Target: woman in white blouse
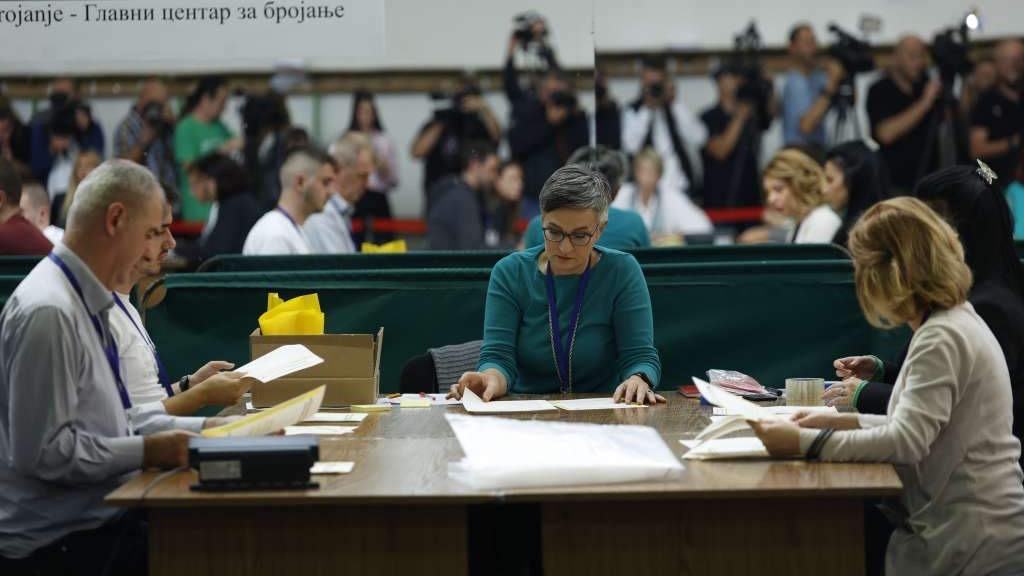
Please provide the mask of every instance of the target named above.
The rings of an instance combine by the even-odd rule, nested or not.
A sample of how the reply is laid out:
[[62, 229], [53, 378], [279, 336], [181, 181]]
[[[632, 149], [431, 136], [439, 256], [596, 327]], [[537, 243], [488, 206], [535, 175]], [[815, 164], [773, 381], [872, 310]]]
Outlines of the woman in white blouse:
[[766, 206], [794, 221], [794, 227], [787, 236], [787, 243], [804, 244], [830, 243], [843, 222], [827, 203], [822, 194], [825, 178], [822, 168], [810, 157], [797, 149], [786, 149], [776, 154], [766, 167], [763, 174], [763, 182], [766, 198]]
[[882, 202], [868, 210], [850, 233], [849, 246], [853, 258], [858, 299], [868, 321], [879, 328], [907, 324], [914, 332], [906, 361], [896, 381], [886, 415], [799, 413], [790, 420], [751, 422], [753, 428], [773, 456], [798, 456], [835, 461], [881, 461], [894, 463], [904, 485], [895, 528], [886, 552], [886, 574], [1024, 574], [1024, 476], [1019, 465], [1020, 443], [1012, 434], [1012, 400], [1008, 368], [996, 338], [966, 299], [972, 280], [959, 239], [949, 225], [918, 199], [903, 197]]
[[663, 180], [664, 165], [661, 156], [652, 148], [645, 148], [636, 154], [633, 161], [633, 182], [623, 185], [612, 203], [613, 207], [638, 213], [642, 218], [655, 246], [676, 245], [683, 243], [683, 235], [701, 235], [713, 233], [713, 225], [705, 213], [690, 200], [681, 190], [665, 184]]

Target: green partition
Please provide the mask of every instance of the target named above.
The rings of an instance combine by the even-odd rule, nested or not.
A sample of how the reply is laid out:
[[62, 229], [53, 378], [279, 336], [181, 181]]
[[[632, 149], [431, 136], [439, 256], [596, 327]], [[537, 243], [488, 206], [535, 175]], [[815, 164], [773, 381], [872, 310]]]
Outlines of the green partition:
[[[897, 353], [906, 340], [906, 334], [884, 334], [869, 327], [862, 318], [854, 294], [851, 264], [847, 261], [797, 262], [778, 263], [746, 262], [644, 266], [654, 307], [656, 341], [663, 361], [665, 386], [676, 386], [712, 367], [744, 370], [768, 385], [781, 385], [785, 376], [833, 376], [831, 361], [842, 354], [874, 353], [884, 357]], [[385, 327], [382, 361], [382, 391], [397, 391], [402, 364], [427, 348], [480, 338], [489, 268], [475, 269], [451, 269], [171, 275], [166, 280], [166, 299], [146, 314], [148, 326], [172, 375], [190, 372], [212, 358], [242, 363], [248, 360], [248, 334], [256, 327], [259, 314], [265, 310], [267, 291], [277, 291], [285, 298], [317, 291], [330, 333], [367, 333]]]
[[42, 258], [41, 256], [0, 256], [0, 276], [24, 276], [28, 274]]
[[[256, 256], [224, 255], [213, 258], [202, 265], [198, 272], [266, 272], [270, 271], [317, 270], [459, 268], [490, 268], [509, 252], [503, 251], [426, 252], [395, 254], [364, 254], [285, 256]], [[693, 246], [673, 248], [648, 248], [631, 251], [641, 264], [671, 264], [695, 262], [806, 260], [831, 260], [847, 258], [845, 251], [835, 245], [816, 245]]]

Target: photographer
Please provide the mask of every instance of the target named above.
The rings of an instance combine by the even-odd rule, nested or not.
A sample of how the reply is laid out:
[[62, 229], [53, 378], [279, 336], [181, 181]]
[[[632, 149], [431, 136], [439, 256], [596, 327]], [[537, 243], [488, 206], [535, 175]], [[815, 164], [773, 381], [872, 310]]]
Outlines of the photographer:
[[159, 181], [176, 185], [177, 177], [173, 156], [174, 117], [168, 102], [168, 91], [166, 85], [158, 79], [148, 79], [143, 85], [136, 102], [125, 119], [119, 125], [114, 136], [114, 155], [146, 166]]
[[928, 141], [931, 124], [937, 120], [936, 101], [943, 95], [941, 82], [927, 77], [928, 53], [924, 40], [914, 36], [905, 36], [897, 44], [892, 55], [890, 66], [883, 77], [870, 87], [868, 94], [867, 109], [873, 138], [878, 143], [881, 156], [887, 166], [894, 195], [907, 194], [913, 189], [919, 177], [937, 169], [936, 145]]
[[566, 162], [574, 150], [589, 143], [589, 127], [587, 117], [580, 107], [567, 79], [557, 68], [552, 67], [527, 91], [519, 85], [514, 62], [515, 54], [523, 41], [522, 34], [518, 32], [513, 34], [509, 42], [504, 73], [504, 88], [511, 107], [511, 120], [508, 135], [511, 154], [523, 166], [525, 181], [520, 215], [527, 220], [539, 213], [539, 193], [547, 179]]
[[675, 82], [668, 76], [666, 59], [662, 57], [646, 57], [643, 62], [640, 96], [624, 110], [622, 121], [622, 140], [623, 150], [632, 155], [650, 146], [662, 157], [664, 170], [662, 183], [666, 188], [691, 195], [696, 181], [688, 146], [699, 148], [705, 144], [708, 135], [705, 127], [689, 109], [676, 98]]
[[[54, 180], [64, 181], [58, 188], [62, 191], [66, 186], [66, 172], [76, 150], [94, 150], [102, 156], [105, 150], [105, 141], [102, 127], [93, 119], [90, 106], [78, 98], [78, 84], [73, 80], [65, 78], [54, 80], [49, 97], [50, 107], [37, 112], [31, 119], [31, 169], [36, 181], [49, 184], [54, 166], [63, 164], [62, 171]], [[53, 127], [54, 118], [63, 110], [72, 120], [55, 131]], [[47, 184], [50, 194], [54, 195], [54, 186]]]
[[700, 118], [708, 130], [708, 140], [702, 151], [702, 158], [704, 165], [704, 208], [712, 208], [760, 205], [762, 196], [759, 189], [757, 152], [761, 132], [752, 120], [757, 102], [740, 98], [741, 88], [745, 81], [739, 69], [733, 64], [727, 64], [715, 69], [714, 74], [719, 96], [718, 104], [704, 111]]
[[1024, 122], [1021, 99], [1021, 84], [1024, 65], [1024, 44], [1016, 40], [1005, 40], [996, 46], [994, 53], [997, 76], [996, 86], [980, 97], [971, 117], [969, 138], [971, 156], [982, 160], [989, 164], [999, 177], [997, 185], [999, 189], [1005, 188], [1014, 179], [1021, 146], [1021, 127]]
[[841, 65], [833, 59], [826, 59], [821, 67], [818, 60], [819, 48], [814, 31], [809, 24], [798, 24], [790, 31], [788, 51], [795, 67], [784, 76], [784, 86], [782, 100], [783, 137], [785, 146], [813, 146], [820, 150], [826, 148], [826, 138], [823, 120], [831, 106], [833, 98], [845, 74]]
[[420, 130], [411, 148], [411, 154], [414, 158], [424, 160], [424, 196], [426, 200], [424, 213], [429, 214], [429, 192], [434, 185], [446, 176], [460, 173], [463, 149], [468, 142], [484, 140], [497, 148], [502, 132], [500, 125], [483, 98], [479, 88], [473, 79], [466, 78], [459, 89], [449, 100], [450, 106], [437, 110], [432, 117]]

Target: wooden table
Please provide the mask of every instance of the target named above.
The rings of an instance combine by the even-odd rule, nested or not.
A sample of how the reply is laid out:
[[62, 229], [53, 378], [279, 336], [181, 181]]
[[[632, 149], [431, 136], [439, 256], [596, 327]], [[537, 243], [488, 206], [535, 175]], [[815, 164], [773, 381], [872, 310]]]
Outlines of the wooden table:
[[[199, 493], [188, 490], [196, 480], [194, 471], [176, 473], [150, 487], [157, 473], [147, 471], [108, 496], [108, 504], [146, 508], [150, 521], [151, 575], [198, 574], [439, 574], [489, 573], [514, 566], [515, 573], [576, 574], [798, 574], [863, 575], [863, 504], [865, 499], [898, 495], [902, 486], [891, 465], [810, 463], [801, 461], [684, 462], [686, 470], [676, 481], [496, 492], [471, 490], [447, 479], [447, 465], [464, 455], [443, 416], [446, 411], [463, 413], [461, 406], [395, 409], [391, 413], [371, 414], [352, 435], [321, 438], [321, 460], [355, 461], [354, 472], [341, 476], [318, 476], [319, 490], [275, 492]], [[668, 404], [650, 408], [529, 414], [509, 417], [612, 424], [640, 424], [655, 427], [674, 452], [685, 453], [678, 440], [691, 438], [708, 423], [709, 409], [692, 400], [670, 394]]]

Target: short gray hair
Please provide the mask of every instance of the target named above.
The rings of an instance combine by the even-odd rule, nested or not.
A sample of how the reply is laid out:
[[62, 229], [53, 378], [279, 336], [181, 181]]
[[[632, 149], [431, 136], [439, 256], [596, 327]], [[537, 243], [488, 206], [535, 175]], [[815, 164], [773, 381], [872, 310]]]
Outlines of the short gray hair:
[[578, 148], [570, 157], [567, 164], [579, 164], [587, 166], [600, 172], [608, 179], [612, 193], [616, 192], [621, 187], [629, 168], [628, 158], [623, 152], [600, 145], [596, 146], [586, 146]]
[[571, 164], [556, 170], [544, 185], [540, 193], [539, 200], [542, 213], [548, 213], [562, 208], [577, 209], [590, 209], [602, 216], [607, 212], [611, 197], [609, 180], [600, 172], [585, 165]]
[[347, 168], [356, 164], [360, 154], [363, 150], [369, 150], [372, 154], [373, 150], [372, 140], [364, 134], [357, 132], [349, 132], [337, 140], [329, 149], [329, 153], [335, 160], [340, 168]]
[[104, 162], [87, 176], [78, 186], [68, 213], [68, 228], [74, 228], [85, 225], [99, 214], [104, 213], [109, 205], [115, 202], [121, 202], [133, 207], [139, 206], [152, 194], [160, 193], [160, 184], [147, 168], [129, 161], [117, 159], [112, 159]]

